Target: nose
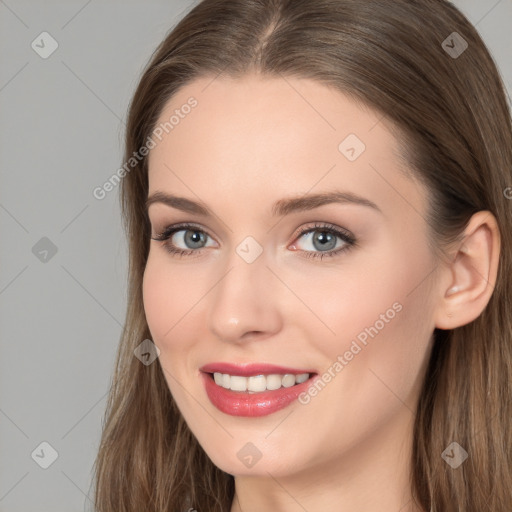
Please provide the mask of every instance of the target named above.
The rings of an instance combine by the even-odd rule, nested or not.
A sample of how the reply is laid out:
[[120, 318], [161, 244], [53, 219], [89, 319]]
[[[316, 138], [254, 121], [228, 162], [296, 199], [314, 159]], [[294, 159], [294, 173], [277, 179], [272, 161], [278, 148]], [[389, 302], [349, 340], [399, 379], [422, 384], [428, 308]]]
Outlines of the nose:
[[216, 286], [210, 295], [209, 328], [218, 339], [233, 343], [243, 343], [251, 340], [266, 339], [279, 332], [282, 326], [282, 313], [279, 307], [279, 282], [266, 265], [265, 259], [261, 257], [251, 263], [246, 263], [235, 255], [227, 272]]

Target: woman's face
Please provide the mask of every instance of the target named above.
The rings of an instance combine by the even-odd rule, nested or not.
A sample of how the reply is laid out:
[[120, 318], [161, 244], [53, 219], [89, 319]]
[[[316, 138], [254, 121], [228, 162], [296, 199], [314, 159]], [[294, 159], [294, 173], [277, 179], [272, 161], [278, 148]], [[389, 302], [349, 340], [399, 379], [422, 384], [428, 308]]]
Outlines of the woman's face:
[[[426, 190], [401, 172], [396, 142], [376, 112], [362, 108], [342, 94], [311, 80], [264, 78], [251, 74], [242, 79], [204, 78], [185, 86], [168, 103], [158, 123], [172, 122], [159, 131], [149, 155], [149, 198], [157, 192], [185, 199], [151, 202], [148, 210], [154, 238], [170, 227], [189, 222], [192, 227], [178, 229], [165, 241], [152, 240], [143, 284], [144, 306], [153, 341], [160, 350], [159, 360], [172, 395], [190, 428], [215, 465], [233, 475], [288, 475], [312, 468], [330, 470], [343, 464], [351, 472], [366, 459], [390, 460], [410, 437], [415, 407], [435, 325], [433, 289], [436, 263], [427, 245]], [[209, 374], [217, 370], [217, 374], [218, 385]], [[187, 251], [183, 256], [168, 249]], [[250, 385], [252, 392], [238, 390]]]

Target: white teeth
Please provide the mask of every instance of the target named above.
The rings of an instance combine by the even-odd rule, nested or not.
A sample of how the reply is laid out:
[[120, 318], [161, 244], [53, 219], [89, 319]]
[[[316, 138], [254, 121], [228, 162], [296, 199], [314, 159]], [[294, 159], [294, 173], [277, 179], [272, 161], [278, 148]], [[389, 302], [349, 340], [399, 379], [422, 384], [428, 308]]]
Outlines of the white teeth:
[[248, 380], [248, 384], [247, 388], [249, 391], [256, 392], [261, 392], [266, 390], [267, 380], [266, 382], [266, 377], [263, 375], [260, 375], [256, 376], [252, 376], [247, 379]]
[[247, 391], [250, 393], [262, 392], [268, 390], [276, 390], [282, 387], [288, 388], [306, 381], [310, 377], [310, 373], [305, 373], [296, 375], [292, 374], [286, 374], [282, 375], [278, 374], [250, 376], [251, 377], [235, 376], [216, 372], [213, 374], [215, 383], [223, 388], [235, 391]]
[[238, 376], [231, 376], [230, 379], [230, 389], [234, 391], [246, 391], [247, 389], [247, 379], [246, 377]]
[[296, 383], [299, 384], [306, 381], [309, 377], [309, 374], [305, 373], [306, 374], [301, 374], [296, 376]]
[[266, 377], [266, 388], [269, 390], [276, 390], [280, 388], [282, 384], [283, 377], [280, 375], [275, 374], [271, 374]]
[[287, 374], [283, 376], [282, 382], [282, 386], [285, 387], [290, 387], [294, 385], [295, 385], [295, 376], [291, 374]]

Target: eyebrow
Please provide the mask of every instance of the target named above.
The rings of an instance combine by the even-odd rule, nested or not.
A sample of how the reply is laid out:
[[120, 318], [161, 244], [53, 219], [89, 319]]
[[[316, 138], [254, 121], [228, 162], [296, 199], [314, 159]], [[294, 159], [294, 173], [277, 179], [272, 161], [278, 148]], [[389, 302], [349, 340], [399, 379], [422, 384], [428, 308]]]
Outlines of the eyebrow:
[[[372, 201], [351, 192], [333, 191], [329, 192], [305, 195], [280, 199], [274, 203], [271, 209], [272, 216], [284, 216], [296, 212], [314, 209], [324, 205], [335, 203], [342, 204], [355, 204], [371, 208], [381, 213], [381, 209]], [[162, 203], [166, 205], [180, 210], [184, 212], [209, 217], [213, 215], [204, 203], [194, 201], [190, 199], [158, 191], [149, 196], [145, 202], [146, 212], [153, 203]]]

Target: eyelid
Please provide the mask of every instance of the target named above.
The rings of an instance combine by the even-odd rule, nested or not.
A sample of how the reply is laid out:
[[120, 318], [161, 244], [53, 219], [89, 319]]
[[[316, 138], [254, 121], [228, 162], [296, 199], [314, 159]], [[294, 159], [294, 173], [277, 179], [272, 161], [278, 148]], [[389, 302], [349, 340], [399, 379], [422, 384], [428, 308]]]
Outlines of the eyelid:
[[179, 231], [185, 230], [194, 230], [202, 232], [215, 241], [215, 237], [212, 236], [207, 229], [200, 225], [192, 222], [184, 222], [180, 223], [165, 225], [163, 229], [156, 234], [150, 237], [154, 240], [160, 240], [164, 238], [168, 232], [174, 234]]
[[347, 229], [328, 222], [321, 221], [317, 221], [311, 226], [303, 226], [300, 228], [294, 238], [298, 238], [307, 233], [323, 230], [327, 232], [332, 232], [339, 236], [343, 238], [349, 239], [350, 241], [355, 242], [355, 236]]

